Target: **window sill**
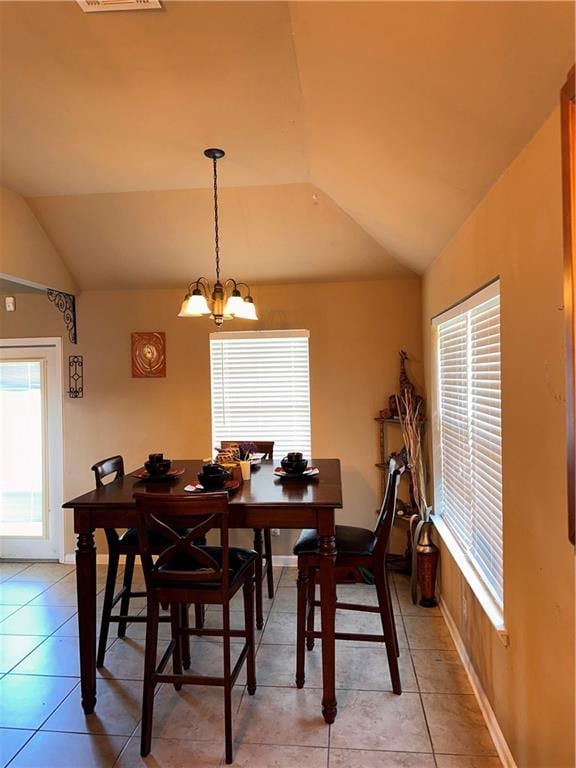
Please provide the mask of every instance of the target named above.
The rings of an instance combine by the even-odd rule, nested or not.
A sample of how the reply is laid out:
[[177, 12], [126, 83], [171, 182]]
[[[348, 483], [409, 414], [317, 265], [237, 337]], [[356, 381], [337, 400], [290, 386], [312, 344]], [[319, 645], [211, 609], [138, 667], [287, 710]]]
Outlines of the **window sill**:
[[431, 520], [439, 535], [455, 561], [457, 566], [492, 624], [504, 646], [509, 646], [509, 635], [504, 623], [504, 614], [502, 608], [484, 584], [453, 535], [440, 516], [432, 515]]

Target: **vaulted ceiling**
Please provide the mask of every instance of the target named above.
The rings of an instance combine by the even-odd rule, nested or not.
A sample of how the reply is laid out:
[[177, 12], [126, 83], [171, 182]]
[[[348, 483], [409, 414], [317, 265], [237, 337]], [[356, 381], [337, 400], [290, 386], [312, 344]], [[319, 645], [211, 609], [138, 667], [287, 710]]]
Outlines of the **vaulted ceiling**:
[[223, 272], [260, 282], [384, 277], [425, 269], [557, 104], [559, 89], [574, 58], [574, 8], [572, 2], [460, 2], [164, 2], [161, 11], [84, 14], [75, 2], [0, 2], [2, 90], [1, 95], [1, 182], [26, 198], [81, 288], [178, 286], [199, 273], [212, 273], [210, 189], [211, 169], [201, 150], [220, 145], [228, 154], [220, 164]]

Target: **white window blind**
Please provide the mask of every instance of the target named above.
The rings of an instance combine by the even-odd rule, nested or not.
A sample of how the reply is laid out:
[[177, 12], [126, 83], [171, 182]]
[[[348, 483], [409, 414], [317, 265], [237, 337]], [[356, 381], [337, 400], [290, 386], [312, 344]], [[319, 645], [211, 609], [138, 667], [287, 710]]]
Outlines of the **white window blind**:
[[437, 415], [434, 434], [436, 475], [436, 500], [437, 510], [476, 571], [501, 606], [503, 599], [502, 537], [502, 475], [500, 309], [499, 286], [496, 282], [455, 308], [436, 318]]
[[308, 331], [270, 331], [211, 334], [212, 437], [214, 446], [219, 446], [222, 440], [274, 440], [274, 458], [279, 459], [291, 451], [301, 451], [307, 459], [311, 457], [311, 446]]

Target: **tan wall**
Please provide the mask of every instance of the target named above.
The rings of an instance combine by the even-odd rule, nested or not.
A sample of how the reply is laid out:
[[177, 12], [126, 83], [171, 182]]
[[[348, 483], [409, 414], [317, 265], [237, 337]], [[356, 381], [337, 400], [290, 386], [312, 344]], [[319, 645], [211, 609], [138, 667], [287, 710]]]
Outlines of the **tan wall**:
[[[504, 551], [505, 624], [510, 634], [510, 645], [506, 649], [467, 586], [446, 549], [442, 547], [442, 595], [454, 619], [519, 768], [570, 768], [574, 763], [574, 553], [567, 536], [567, 527], [563, 321], [560, 138], [559, 114], [556, 110], [425, 274], [424, 287], [424, 331], [428, 380], [430, 371], [430, 318], [499, 274], [501, 279]], [[461, 592], [468, 592], [469, 622], [462, 620]]]
[[21, 196], [0, 186], [0, 274], [18, 280], [75, 294], [77, 288], [71, 275], [26, 202]]
[[[96, 459], [122, 452], [130, 469], [138, 467], [149, 452], [162, 451], [170, 457], [203, 457], [211, 453], [209, 353], [209, 334], [215, 327], [207, 320], [176, 318], [183, 293], [171, 290], [120, 292], [83, 292], [77, 302], [79, 344], [75, 348], [66, 341], [64, 354], [84, 354], [84, 399], [64, 401], [65, 493], [67, 499], [89, 489], [94, 481], [88, 469]], [[404, 347], [415, 360], [411, 370], [417, 383], [423, 380], [419, 278], [411, 278], [377, 282], [260, 286], [253, 290], [261, 320], [250, 328], [306, 328], [310, 330], [312, 440], [315, 457], [338, 457], [342, 460], [345, 508], [339, 520], [371, 527], [379, 499], [378, 471], [373, 467], [378, 458], [378, 437], [374, 418], [398, 383], [398, 350]], [[62, 318], [44, 297], [19, 295], [16, 314], [1, 312], [2, 332], [5, 337], [62, 335]], [[130, 332], [164, 330], [167, 338], [167, 378], [158, 380], [131, 379], [130, 356]], [[275, 545], [276, 553], [289, 553], [291, 535], [286, 533]], [[66, 552], [74, 549], [70, 522], [67, 527]], [[248, 327], [238, 322], [225, 326], [231, 330]]]

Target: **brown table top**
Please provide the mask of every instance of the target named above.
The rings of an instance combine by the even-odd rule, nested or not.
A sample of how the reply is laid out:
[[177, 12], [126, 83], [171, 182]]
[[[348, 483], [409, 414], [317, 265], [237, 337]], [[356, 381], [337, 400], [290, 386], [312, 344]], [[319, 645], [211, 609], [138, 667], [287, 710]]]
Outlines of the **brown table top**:
[[[251, 480], [245, 481], [239, 490], [230, 496], [230, 504], [249, 507], [268, 506], [307, 506], [336, 508], [342, 508], [342, 494], [340, 464], [339, 459], [313, 459], [311, 464], [319, 468], [320, 473], [317, 477], [308, 479], [279, 479], [272, 474], [278, 462], [263, 462], [253, 470]], [[135, 505], [133, 493], [142, 492], [182, 495], [186, 485], [197, 482], [197, 473], [201, 470], [202, 460], [173, 460], [173, 468], [185, 468], [184, 474], [172, 480], [149, 482], [139, 480], [132, 474], [138, 470], [131, 470], [125, 477], [82, 495], [65, 503], [64, 508], [131, 508]]]

